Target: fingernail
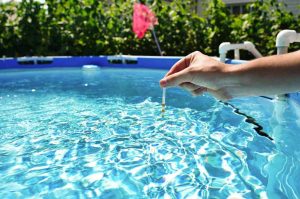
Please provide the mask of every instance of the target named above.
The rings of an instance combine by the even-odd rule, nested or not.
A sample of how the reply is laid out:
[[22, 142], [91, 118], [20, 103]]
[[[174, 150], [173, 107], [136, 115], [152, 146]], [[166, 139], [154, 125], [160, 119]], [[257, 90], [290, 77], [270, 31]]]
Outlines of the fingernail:
[[160, 83], [161, 87], [166, 87], [167, 83], [166, 79], [162, 79], [161, 81], [160, 79]]

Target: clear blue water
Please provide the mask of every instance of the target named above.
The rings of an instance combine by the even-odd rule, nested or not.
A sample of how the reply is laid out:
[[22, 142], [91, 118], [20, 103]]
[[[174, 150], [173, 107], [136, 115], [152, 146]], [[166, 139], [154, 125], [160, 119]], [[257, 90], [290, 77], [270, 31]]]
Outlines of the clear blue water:
[[[220, 102], [208, 95], [196, 98], [181, 90], [174, 88], [167, 90], [167, 106], [165, 116], [161, 117], [161, 90], [157, 84], [166, 71], [118, 69], [102, 69], [98, 71], [82, 71], [78, 69], [44, 69], [39, 71], [30, 70], [24, 71], [0, 71], [0, 198], [219, 198], [299, 198], [300, 194], [300, 110], [297, 103], [290, 101], [271, 100], [257, 97], [230, 101], [231, 106]], [[257, 133], [257, 125], [263, 126], [263, 131], [273, 138], [273, 141]]]

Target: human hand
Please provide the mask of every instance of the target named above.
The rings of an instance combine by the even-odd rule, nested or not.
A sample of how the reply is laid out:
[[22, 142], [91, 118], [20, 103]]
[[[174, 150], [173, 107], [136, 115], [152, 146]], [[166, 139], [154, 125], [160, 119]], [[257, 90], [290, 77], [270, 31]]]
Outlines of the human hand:
[[195, 96], [203, 94], [203, 92], [209, 92], [217, 98], [221, 100], [227, 100], [235, 97], [231, 91], [230, 87], [234, 86], [234, 82], [230, 78], [230, 66], [220, 62], [215, 59], [205, 55], [197, 51], [190, 54], [176, 63], [174, 65], [160, 82], [161, 87], [169, 87], [178, 86], [190, 92]]
[[300, 74], [300, 51], [295, 51], [297, 52], [288, 53], [284, 55], [277, 55], [259, 58], [250, 61], [235, 65], [224, 64], [199, 52], [194, 52], [177, 62], [159, 83], [163, 87], [179, 86], [189, 91], [194, 95], [199, 95], [205, 92], [209, 92], [217, 98], [222, 100], [226, 100], [237, 97], [271, 95], [277, 95], [294, 92], [298, 92], [300, 87], [300, 82], [299, 78]]

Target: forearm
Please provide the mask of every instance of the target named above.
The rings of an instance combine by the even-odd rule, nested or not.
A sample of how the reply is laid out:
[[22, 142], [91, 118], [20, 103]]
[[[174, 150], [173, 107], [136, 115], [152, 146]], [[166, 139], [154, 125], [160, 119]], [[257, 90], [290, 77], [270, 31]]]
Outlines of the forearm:
[[229, 67], [233, 78], [236, 84], [239, 84], [243, 87], [245, 87], [245, 93], [241, 93], [241, 95], [265, 95], [282, 94], [291, 92], [300, 91], [300, 51], [283, 55], [273, 56], [261, 58], [242, 64], [234, 66]]

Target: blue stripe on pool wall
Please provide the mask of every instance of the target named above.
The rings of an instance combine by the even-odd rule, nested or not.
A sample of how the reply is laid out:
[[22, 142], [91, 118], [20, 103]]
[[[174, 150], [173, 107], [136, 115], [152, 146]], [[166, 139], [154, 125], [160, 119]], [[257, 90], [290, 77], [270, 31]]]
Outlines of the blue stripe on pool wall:
[[11, 58], [4, 58], [0, 59], [0, 69], [21, 69], [44, 68], [63, 67], [81, 67], [82, 65], [91, 64], [101, 65], [105, 63], [106, 59], [106, 56], [102, 56], [96, 57], [91, 56], [89, 57], [33, 57]]
[[[159, 69], [164, 69], [166, 70], [172, 67], [181, 57], [175, 57], [167, 56], [163, 57], [159, 56], [132, 56], [123, 55], [119, 56], [87, 56], [73, 57], [69, 56], [61, 57], [32, 57], [10, 58], [0, 58], [0, 69], [16, 69], [39, 68], [43, 68], [66, 67], [81, 67], [84, 65], [96, 65], [101, 67], [124, 68], [136, 68]], [[236, 64], [244, 62], [240, 60], [227, 60], [226, 63], [231, 64]]]

